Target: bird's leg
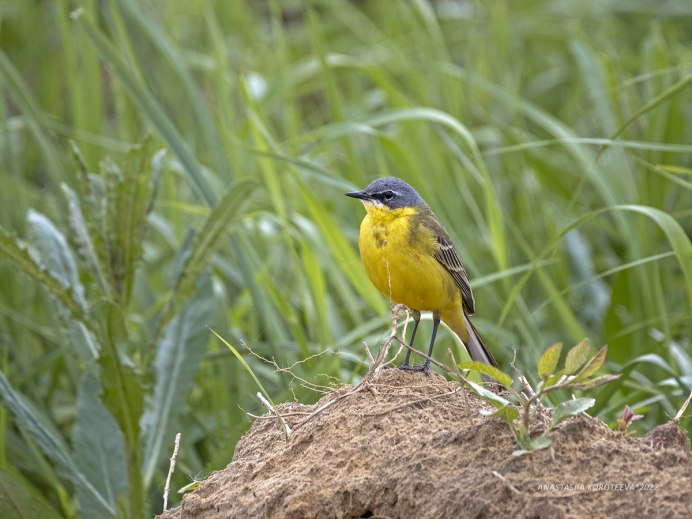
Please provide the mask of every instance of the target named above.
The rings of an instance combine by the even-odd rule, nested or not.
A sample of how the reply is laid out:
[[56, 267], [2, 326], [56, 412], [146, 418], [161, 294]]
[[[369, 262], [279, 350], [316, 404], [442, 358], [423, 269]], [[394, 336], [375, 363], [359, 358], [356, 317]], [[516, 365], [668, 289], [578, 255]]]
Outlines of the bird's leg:
[[[413, 346], [415, 336], [420, 320], [420, 312], [416, 310], [411, 310], [414, 321], [414, 324], [409, 343], [409, 346]], [[411, 349], [408, 349], [402, 368], [403, 369], [409, 368], [409, 361], [411, 353]]]
[[[429, 349], [428, 353], [428, 357], [432, 357], [432, 354], [437, 332], [440, 322], [440, 316], [436, 312], [433, 316], [433, 329]], [[423, 371], [426, 372], [429, 370], [430, 359], [426, 359], [423, 364]]]
[[[431, 357], [437, 332], [440, 322], [440, 317], [438, 313], [433, 313], [433, 329], [428, 353], [428, 357]], [[410, 366], [407, 364], [408, 358], [408, 354], [404, 364], [400, 369], [408, 371], [421, 371], [427, 373], [429, 370], [430, 361], [427, 358], [422, 365]], [[415, 332], [415, 326], [414, 328], [414, 334]]]

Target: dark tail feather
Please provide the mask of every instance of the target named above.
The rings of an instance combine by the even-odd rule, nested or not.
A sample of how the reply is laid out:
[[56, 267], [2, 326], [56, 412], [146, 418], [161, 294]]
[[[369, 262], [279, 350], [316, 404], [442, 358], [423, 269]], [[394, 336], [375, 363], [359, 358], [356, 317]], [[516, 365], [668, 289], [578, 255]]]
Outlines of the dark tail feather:
[[496, 361], [489, 350], [485, 345], [480, 335], [467, 316], [465, 314], [465, 319], [467, 326], [469, 338], [468, 343], [465, 345], [470, 356], [475, 361], [480, 361], [498, 368]]

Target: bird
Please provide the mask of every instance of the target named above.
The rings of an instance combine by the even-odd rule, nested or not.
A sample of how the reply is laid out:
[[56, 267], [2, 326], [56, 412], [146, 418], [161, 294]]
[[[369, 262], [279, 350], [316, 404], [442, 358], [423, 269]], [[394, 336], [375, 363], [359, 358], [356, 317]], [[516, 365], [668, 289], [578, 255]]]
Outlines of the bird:
[[400, 369], [428, 372], [434, 344], [440, 321], [444, 322], [459, 337], [472, 359], [497, 367], [497, 363], [469, 318], [475, 313], [475, 302], [466, 271], [446, 229], [417, 191], [404, 180], [394, 177], [383, 177], [373, 181], [364, 190], [345, 193], [349, 197], [359, 199], [365, 207], [366, 214], [360, 226], [359, 241], [360, 256], [368, 277], [379, 291], [394, 304], [402, 304], [410, 309], [414, 322], [409, 344], [413, 345], [422, 311], [432, 311], [433, 327], [427, 358], [422, 365], [410, 365], [410, 348]]

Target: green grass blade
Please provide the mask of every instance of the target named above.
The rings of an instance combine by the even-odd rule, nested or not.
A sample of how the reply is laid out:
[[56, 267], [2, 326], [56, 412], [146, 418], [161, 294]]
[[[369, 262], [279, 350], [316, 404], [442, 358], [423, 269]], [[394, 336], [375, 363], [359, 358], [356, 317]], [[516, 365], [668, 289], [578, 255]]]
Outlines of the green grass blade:
[[122, 82], [128, 90], [133, 100], [148, 117], [153, 125], [183, 165], [185, 174], [190, 184], [208, 205], [213, 205], [216, 198], [204, 175], [200, 166], [183, 136], [153, 95], [137, 74], [133, 72], [130, 66], [115, 46], [109, 41], [92, 20], [82, 13], [75, 14], [76, 22], [87, 34], [104, 61], [110, 66], [114, 73]]
[[224, 182], [230, 181], [233, 177], [229, 162], [214, 124], [214, 116], [205, 102], [201, 90], [196, 86], [190, 71], [184, 65], [184, 61], [180, 59], [181, 49], [175, 47], [170, 37], [164, 33], [162, 27], [150, 18], [141, 16], [141, 6], [130, 0], [120, 2], [120, 6], [127, 14], [127, 19], [137, 26], [142, 32], [156, 47], [175, 72], [184, 90], [186, 99], [191, 103], [191, 111], [196, 117], [206, 144], [210, 147], [214, 160], [216, 172]]
[[618, 137], [635, 121], [645, 114], [651, 111], [680, 93], [689, 87], [692, 83], [692, 74], [689, 74], [645, 104], [641, 107], [624, 122], [610, 137], [611, 140], [615, 140]]
[[241, 178], [231, 183], [224, 195], [209, 214], [195, 236], [186, 259], [177, 279], [173, 294], [163, 314], [159, 324], [159, 329], [167, 325], [170, 320], [180, 309], [185, 300], [192, 294], [198, 277], [207, 266], [208, 259], [215, 249], [224, 233], [228, 232], [233, 226], [238, 224], [241, 216], [250, 196], [257, 185], [256, 180], [249, 178]]
[[61, 179], [65, 177], [65, 173], [61, 157], [54, 145], [51, 137], [47, 131], [47, 125], [45, 119], [45, 115], [36, 101], [31, 95], [31, 90], [23, 81], [19, 73], [5, 53], [0, 49], [0, 81], [10, 93], [13, 99], [23, 114], [26, 122], [34, 138], [41, 149], [47, 169], [55, 179]]
[[280, 416], [274, 404], [267, 391], [266, 391], [254, 372], [236, 348], [231, 345], [214, 330], [210, 328], [210, 330], [232, 353], [240, 362], [245, 370], [251, 377], [271, 406], [273, 412], [278, 416]]

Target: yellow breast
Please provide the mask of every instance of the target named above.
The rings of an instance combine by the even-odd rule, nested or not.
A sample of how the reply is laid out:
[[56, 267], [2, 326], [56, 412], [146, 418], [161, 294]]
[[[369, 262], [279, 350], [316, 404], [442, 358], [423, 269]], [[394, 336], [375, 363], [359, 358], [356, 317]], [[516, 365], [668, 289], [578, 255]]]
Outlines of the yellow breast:
[[359, 245], [361, 257], [368, 276], [381, 293], [392, 302], [402, 304], [414, 310], [439, 312], [445, 314], [456, 312], [461, 304], [461, 293], [448, 271], [433, 257], [439, 246], [433, 233], [428, 227], [421, 225], [416, 208], [410, 207], [393, 210], [372, 204], [366, 204], [367, 214], [360, 227]]

